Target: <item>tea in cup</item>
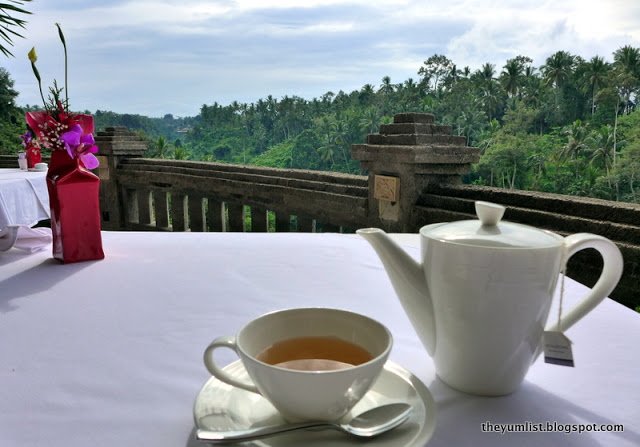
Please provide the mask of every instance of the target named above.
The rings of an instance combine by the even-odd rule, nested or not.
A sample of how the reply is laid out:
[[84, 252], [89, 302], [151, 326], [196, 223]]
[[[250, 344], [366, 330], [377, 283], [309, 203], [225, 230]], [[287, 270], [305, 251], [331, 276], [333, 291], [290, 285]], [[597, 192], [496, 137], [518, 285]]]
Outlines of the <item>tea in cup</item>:
[[[392, 345], [392, 336], [384, 325], [366, 316], [344, 310], [324, 308], [302, 308], [284, 310], [266, 314], [250, 322], [235, 336], [219, 336], [205, 350], [204, 363], [213, 376], [225, 383], [264, 396], [287, 420], [336, 420], [346, 414], [369, 390], [379, 375], [389, 355]], [[225, 347], [236, 351], [253, 384], [239, 380], [217, 365], [213, 357], [213, 351]]]

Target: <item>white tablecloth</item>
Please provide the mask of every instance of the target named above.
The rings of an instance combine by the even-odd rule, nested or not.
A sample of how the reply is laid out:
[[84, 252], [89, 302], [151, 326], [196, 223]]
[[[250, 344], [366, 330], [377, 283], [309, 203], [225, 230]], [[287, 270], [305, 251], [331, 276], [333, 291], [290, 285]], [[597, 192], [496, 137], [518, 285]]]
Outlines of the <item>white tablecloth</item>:
[[39, 172], [23, 171], [17, 169], [0, 169], [0, 230], [8, 226], [15, 226], [19, 225], [30, 226], [50, 217], [49, 200], [46, 183], [46, 171]]
[[[566, 333], [573, 341], [576, 368], [547, 365], [540, 358], [532, 367], [522, 387], [512, 395], [498, 398], [473, 397], [454, 391], [436, 378], [434, 367], [410, 325], [372, 248], [357, 236], [329, 234], [155, 233], [103, 232], [106, 260], [62, 265], [45, 252], [28, 255], [13, 250], [0, 257], [0, 447], [58, 447], [193, 446], [192, 402], [209, 375], [202, 363], [202, 351], [215, 336], [234, 333], [249, 320], [273, 309], [307, 306], [341, 307], [366, 314], [386, 324], [396, 339], [390, 359], [417, 375], [430, 389], [438, 406], [437, 429], [428, 446], [640, 446], [640, 315], [608, 299]], [[623, 433], [532, 433], [490, 434], [481, 432], [481, 423], [525, 423], [624, 424]], [[566, 302], [574, 301], [586, 288], [568, 280]], [[409, 251], [417, 257], [417, 237], [405, 237]]]

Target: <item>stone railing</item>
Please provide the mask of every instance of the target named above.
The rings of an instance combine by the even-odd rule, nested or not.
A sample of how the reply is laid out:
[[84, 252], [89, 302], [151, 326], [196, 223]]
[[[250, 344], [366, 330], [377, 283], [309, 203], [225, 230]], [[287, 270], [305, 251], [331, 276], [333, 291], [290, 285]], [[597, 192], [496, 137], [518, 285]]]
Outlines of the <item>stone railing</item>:
[[[17, 151], [15, 155], [0, 155], [0, 168], [18, 168], [18, 166]], [[41, 161], [49, 163], [49, 157], [43, 157]]]
[[134, 134], [122, 128], [111, 128], [96, 137], [101, 152], [101, 198], [104, 229], [125, 230], [182, 231], [318, 231], [350, 231], [367, 223], [367, 177], [325, 172], [265, 168], [216, 163], [140, 158], [146, 147]]
[[[102, 189], [103, 229], [179, 231], [336, 231], [352, 231], [359, 227], [377, 225], [391, 231], [412, 231], [415, 226], [407, 216], [411, 215], [420, 193], [428, 183], [460, 183], [460, 175], [469, 171], [471, 163], [479, 160], [479, 149], [466, 147], [464, 138], [451, 136], [451, 127], [434, 124], [434, 116], [429, 114], [400, 114], [395, 116], [395, 123], [382, 126], [381, 134], [369, 135], [367, 144], [354, 146], [354, 157], [376, 175], [359, 176], [328, 172], [266, 168], [205, 162], [167, 160], [142, 158], [145, 148], [144, 143], [124, 128], [111, 128], [97, 134], [96, 141], [100, 148]], [[390, 152], [386, 143], [394, 145]]]
[[[119, 212], [123, 214], [114, 222], [117, 228], [133, 230], [189, 231], [267, 231], [270, 227], [278, 231], [350, 231], [366, 224], [367, 177], [324, 172], [298, 171], [201, 162], [132, 158], [122, 160], [117, 167], [118, 194], [125, 205]], [[108, 228], [112, 222], [105, 222]]]
[[[147, 147], [136, 135], [123, 128], [111, 128], [96, 137], [101, 156], [101, 204], [104, 230], [198, 231], [337, 231], [350, 232], [357, 228], [375, 226], [390, 232], [416, 232], [424, 224], [474, 218], [474, 200], [494, 201], [508, 207], [504, 219], [547, 229], [563, 235], [579, 232], [596, 233], [613, 240], [622, 251], [625, 261], [623, 278], [611, 297], [630, 307], [640, 306], [640, 205], [542, 193], [463, 185], [462, 178], [479, 159], [479, 149], [466, 146], [464, 138], [453, 136], [450, 127], [436, 124], [431, 114], [399, 114], [394, 117], [394, 123], [381, 126], [379, 134], [369, 135], [366, 143], [353, 145], [352, 154], [367, 172], [366, 177], [325, 172], [267, 168], [203, 162], [150, 159], [141, 157]], [[588, 285], [600, 274], [601, 258], [594, 250], [585, 250], [572, 258], [568, 268], [569, 276]]]

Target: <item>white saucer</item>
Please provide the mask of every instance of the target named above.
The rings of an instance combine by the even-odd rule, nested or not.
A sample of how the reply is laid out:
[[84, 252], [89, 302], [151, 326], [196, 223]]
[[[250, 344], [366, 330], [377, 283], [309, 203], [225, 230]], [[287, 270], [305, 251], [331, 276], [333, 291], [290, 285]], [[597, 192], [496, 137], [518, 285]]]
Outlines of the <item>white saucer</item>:
[[[372, 407], [393, 402], [407, 402], [413, 406], [412, 416], [399, 427], [378, 437], [366, 441], [367, 447], [413, 447], [424, 446], [432, 436], [436, 425], [436, 406], [430, 391], [419, 379], [403, 368], [391, 362], [387, 362], [380, 376], [372, 388], [344, 419], [346, 420]], [[193, 410], [196, 428], [213, 431], [237, 430], [250, 427], [278, 424], [285, 422], [271, 404], [259, 395], [230, 386], [212, 377], [203, 386], [196, 398]], [[362, 444], [362, 440], [331, 430], [314, 431], [309, 430], [288, 433], [244, 443], [243, 446], [279, 447], [291, 447], [303, 445], [307, 447], [351, 447]], [[223, 368], [235, 377], [247, 380], [248, 376], [239, 360]]]

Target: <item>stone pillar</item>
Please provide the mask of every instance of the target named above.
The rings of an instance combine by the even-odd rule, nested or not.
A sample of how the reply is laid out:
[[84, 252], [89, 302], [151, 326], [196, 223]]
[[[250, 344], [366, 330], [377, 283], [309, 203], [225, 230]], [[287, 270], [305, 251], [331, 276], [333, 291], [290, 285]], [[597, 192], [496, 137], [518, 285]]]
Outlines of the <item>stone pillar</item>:
[[97, 174], [101, 179], [100, 192], [100, 202], [102, 218], [102, 230], [122, 230], [124, 212], [123, 207], [122, 193], [119, 189], [116, 168], [122, 159], [132, 157], [142, 157], [147, 148], [147, 144], [143, 139], [124, 127], [107, 127], [104, 132], [98, 132], [95, 138], [96, 144], [99, 149], [97, 156], [100, 162]]
[[379, 134], [372, 134], [367, 137], [367, 144], [352, 144], [352, 158], [360, 161], [362, 168], [368, 170], [369, 186], [369, 221], [372, 226], [378, 226], [390, 232], [413, 232], [420, 224], [413, 219], [413, 209], [428, 184], [462, 184], [462, 176], [470, 172], [471, 164], [479, 161], [480, 156], [479, 149], [467, 146], [465, 136], [452, 136], [451, 126], [434, 124], [434, 115], [426, 113], [403, 113], [395, 115], [393, 123], [381, 125]]

